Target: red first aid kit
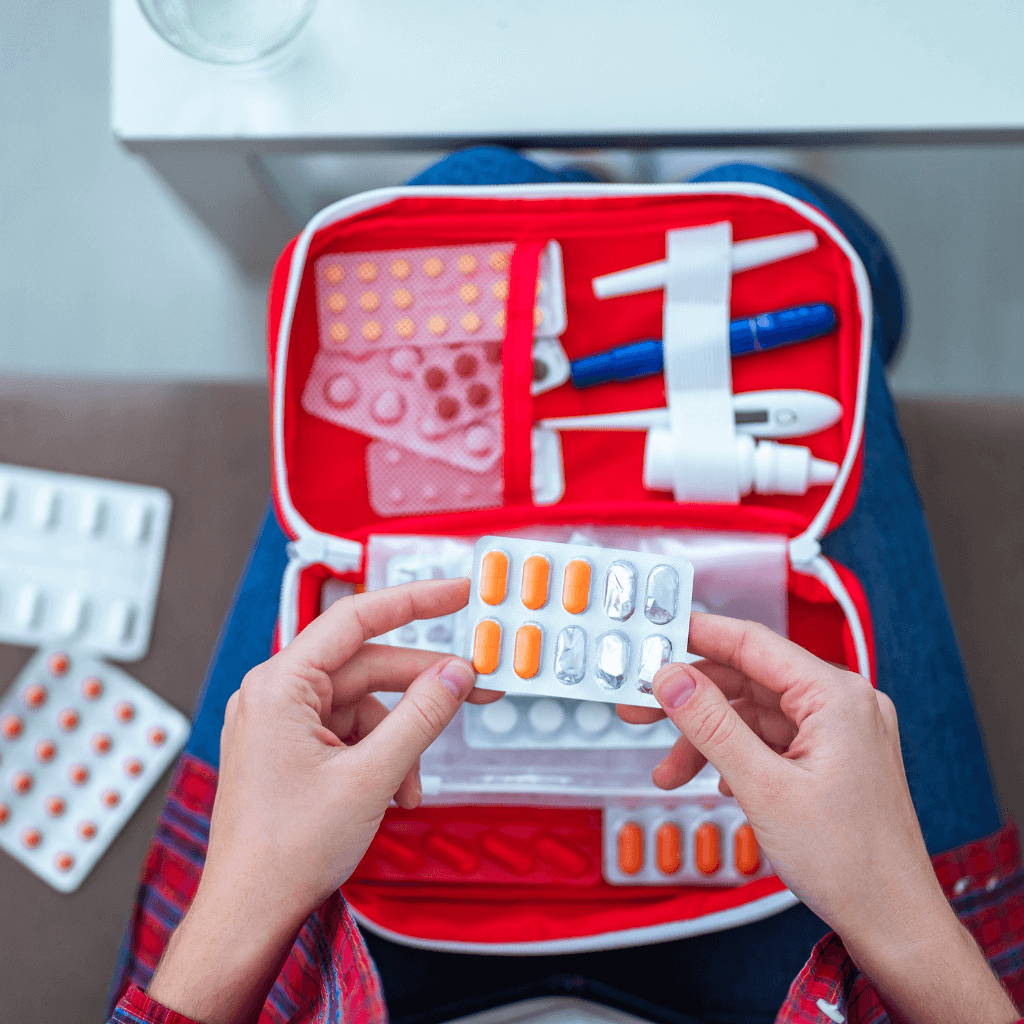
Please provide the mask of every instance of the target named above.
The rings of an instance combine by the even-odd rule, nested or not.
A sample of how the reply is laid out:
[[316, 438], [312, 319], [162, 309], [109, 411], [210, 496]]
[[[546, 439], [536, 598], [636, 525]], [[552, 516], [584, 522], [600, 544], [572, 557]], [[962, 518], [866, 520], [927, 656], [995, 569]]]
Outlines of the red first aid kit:
[[[477, 538], [530, 527], [586, 524], [777, 535], [788, 539], [788, 625], [790, 638], [824, 659], [846, 664], [873, 680], [872, 628], [864, 595], [852, 573], [821, 555], [818, 540], [850, 512], [859, 486], [872, 320], [869, 280], [852, 246], [824, 214], [782, 192], [752, 183], [668, 186], [553, 185], [393, 188], [358, 195], [324, 209], [283, 252], [272, 279], [268, 317], [274, 495], [278, 518], [292, 540], [282, 590], [277, 642], [286, 643], [318, 614], [327, 579], [363, 583], [368, 536], [400, 534]], [[663, 332], [665, 289], [598, 298], [594, 278], [666, 260], [668, 232], [727, 224], [734, 244], [794, 232], [814, 232], [812, 250], [732, 274], [727, 298], [729, 319], [813, 303], [830, 303], [838, 323], [828, 335], [731, 360], [732, 392], [803, 389], [829, 396], [843, 407], [838, 423], [795, 442], [838, 467], [834, 482], [799, 494], [750, 492], [736, 501], [684, 501], [644, 486], [645, 441], [643, 432], [594, 430], [561, 433], [564, 492], [536, 499], [534, 425], [542, 419], [665, 408], [666, 377], [658, 375], [576, 390], [570, 381], [535, 395], [534, 336], [548, 324], [571, 360]], [[498, 954], [566, 952], [656, 942], [730, 927], [780, 912], [797, 900], [767, 868], [740, 885], [610, 884], [602, 873], [604, 805], [531, 793], [518, 802], [463, 799], [407, 811], [392, 810], [344, 893], [361, 923], [394, 941], [432, 949]], [[407, 515], [400, 514], [405, 494], [387, 474], [404, 468], [419, 489]], [[735, 831], [735, 864], [758, 864], [751, 833]], [[564, 278], [564, 307], [544, 291], [553, 274]], [[658, 831], [659, 855], [671, 856], [679, 834]], [[450, 312], [430, 314], [428, 294]], [[453, 321], [457, 296], [468, 312]], [[719, 856], [705, 844], [696, 856]]]

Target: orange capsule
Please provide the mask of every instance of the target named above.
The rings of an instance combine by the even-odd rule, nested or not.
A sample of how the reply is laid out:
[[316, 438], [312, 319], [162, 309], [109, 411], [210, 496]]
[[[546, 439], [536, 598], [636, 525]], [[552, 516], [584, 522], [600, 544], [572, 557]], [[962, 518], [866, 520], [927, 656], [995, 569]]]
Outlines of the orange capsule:
[[531, 555], [524, 562], [522, 578], [521, 599], [524, 606], [532, 610], [542, 609], [547, 600], [549, 572], [550, 566], [547, 558], [541, 555]]
[[92, 676], [85, 679], [82, 684], [82, 692], [85, 697], [90, 700], [94, 700], [101, 696], [103, 689], [102, 681], [98, 677]]
[[541, 631], [538, 626], [531, 624], [525, 624], [519, 628], [516, 635], [513, 666], [516, 675], [525, 679], [533, 678], [539, 672], [541, 652]]
[[9, 715], [4, 719], [0, 728], [7, 739], [15, 739], [19, 737], [23, 731], [24, 727], [23, 721], [19, 716], [13, 715]]
[[679, 827], [673, 823], [667, 822], [659, 827], [656, 834], [656, 859], [659, 870], [665, 874], [672, 874], [679, 870], [681, 863], [681, 835]]
[[587, 609], [589, 601], [589, 591], [591, 576], [591, 565], [583, 559], [573, 559], [568, 564], [564, 572], [562, 601], [564, 609], [572, 614], [579, 614]]
[[735, 833], [734, 844], [735, 866], [740, 873], [746, 875], [754, 874], [758, 870], [760, 863], [759, 847], [752, 827], [748, 824], [744, 824]]
[[73, 764], [68, 771], [68, 776], [71, 782], [76, 785], [82, 785], [89, 779], [89, 772], [86, 766], [81, 764]]
[[508, 556], [500, 550], [493, 550], [486, 553], [481, 560], [479, 592], [482, 600], [486, 603], [493, 606], [501, 603], [506, 596], [508, 564]]
[[486, 675], [494, 672], [497, 668], [500, 660], [501, 630], [500, 624], [493, 620], [486, 619], [479, 622], [474, 633], [473, 665], [475, 670], [480, 674]]
[[42, 840], [42, 834], [38, 829], [32, 828], [26, 828], [21, 835], [23, 845], [27, 848], [32, 849], [38, 847]]
[[105, 806], [111, 808], [117, 806], [120, 801], [120, 794], [115, 789], [107, 789], [102, 792], [100, 799]]
[[620, 829], [618, 837], [618, 861], [620, 870], [625, 874], [632, 875], [640, 871], [643, 864], [643, 833], [641, 827], [633, 822], [628, 822]]
[[154, 746], [160, 746], [166, 741], [167, 737], [166, 731], [159, 727], [154, 727], [147, 733], [147, 738], [150, 744]]
[[37, 760], [41, 763], [47, 763], [53, 760], [57, 751], [56, 745], [50, 740], [40, 740], [36, 746], [36, 754]]
[[74, 865], [74, 858], [70, 853], [62, 852], [57, 854], [54, 859], [54, 863], [57, 869], [64, 872], [69, 871]]
[[92, 821], [84, 820], [77, 825], [77, 834], [84, 840], [91, 840], [97, 833], [97, 827]]
[[47, 696], [47, 692], [46, 687], [40, 684], [33, 684], [26, 688], [23, 697], [26, 705], [32, 708], [37, 708], [41, 706], [45, 703]]
[[125, 701], [117, 704], [115, 708], [115, 715], [120, 722], [124, 723], [128, 723], [134, 718], [135, 712], [135, 707], [129, 702]]
[[59, 677], [66, 674], [70, 666], [70, 661], [67, 655], [63, 653], [55, 653], [49, 658], [48, 665], [49, 669], [52, 675]]
[[80, 719], [78, 712], [73, 709], [66, 709], [60, 713], [58, 720], [61, 729], [66, 732], [72, 731], [78, 726]]
[[93, 738], [91, 744], [94, 751], [98, 754], [104, 754], [111, 749], [112, 741], [110, 735], [103, 733], [98, 733]]
[[56, 796], [51, 796], [46, 801], [45, 807], [48, 814], [52, 817], [57, 817], [63, 814], [66, 808], [66, 803], [63, 798]]
[[697, 868], [702, 874], [709, 875], [715, 873], [720, 867], [719, 834], [717, 827], [710, 822], [706, 822], [697, 829], [695, 835], [695, 861]]
[[30, 791], [34, 784], [33, 776], [27, 772], [17, 772], [12, 779], [12, 787], [16, 793], [24, 795]]

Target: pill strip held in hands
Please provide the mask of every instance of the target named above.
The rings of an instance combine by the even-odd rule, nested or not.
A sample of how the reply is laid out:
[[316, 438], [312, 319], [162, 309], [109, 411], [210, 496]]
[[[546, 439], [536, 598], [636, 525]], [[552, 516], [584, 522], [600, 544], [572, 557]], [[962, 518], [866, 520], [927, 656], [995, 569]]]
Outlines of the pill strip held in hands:
[[693, 580], [693, 565], [682, 557], [494, 536], [481, 538], [475, 548], [468, 613], [470, 625], [467, 654], [478, 673], [477, 686], [509, 692], [658, 707], [650, 687], [657, 669], [673, 660], [681, 660], [686, 651]]

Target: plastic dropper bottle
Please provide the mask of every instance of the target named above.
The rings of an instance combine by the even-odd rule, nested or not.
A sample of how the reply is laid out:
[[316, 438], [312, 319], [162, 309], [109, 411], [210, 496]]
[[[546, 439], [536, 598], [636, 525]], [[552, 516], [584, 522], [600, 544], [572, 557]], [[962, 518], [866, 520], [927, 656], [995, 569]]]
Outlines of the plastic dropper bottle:
[[[738, 433], [735, 438], [736, 465], [740, 497], [753, 492], [764, 495], [777, 494], [804, 495], [810, 486], [832, 484], [839, 472], [835, 463], [815, 458], [807, 447], [764, 440], [757, 443], [748, 434]], [[670, 429], [652, 426], [647, 432], [643, 472], [643, 484], [649, 490], [674, 491], [675, 448]]]

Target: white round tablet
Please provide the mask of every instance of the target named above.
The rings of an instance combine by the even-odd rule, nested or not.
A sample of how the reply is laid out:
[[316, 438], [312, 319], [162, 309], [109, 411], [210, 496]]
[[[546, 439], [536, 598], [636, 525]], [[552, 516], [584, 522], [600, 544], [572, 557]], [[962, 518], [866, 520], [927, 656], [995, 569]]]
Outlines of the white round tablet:
[[612, 715], [611, 706], [605, 703], [592, 701], [582, 701], [575, 711], [575, 720], [578, 727], [582, 732], [592, 735], [602, 732], [609, 725]]
[[495, 703], [483, 705], [480, 714], [481, 722], [487, 730], [493, 733], [506, 734], [512, 731], [518, 722], [519, 715], [514, 703], [504, 697]]
[[562, 726], [565, 716], [562, 706], [554, 699], [544, 698], [534, 702], [530, 708], [528, 717], [531, 725], [537, 732], [544, 734], [552, 734]]

